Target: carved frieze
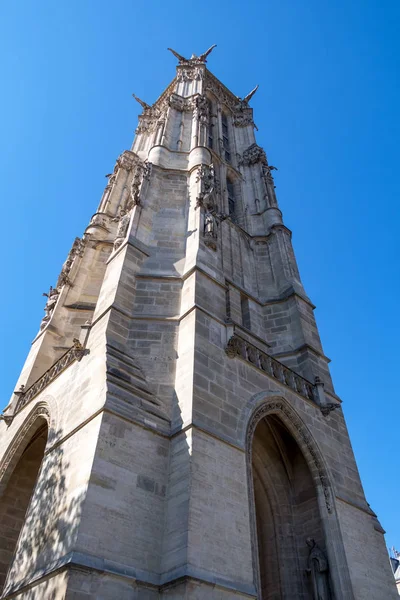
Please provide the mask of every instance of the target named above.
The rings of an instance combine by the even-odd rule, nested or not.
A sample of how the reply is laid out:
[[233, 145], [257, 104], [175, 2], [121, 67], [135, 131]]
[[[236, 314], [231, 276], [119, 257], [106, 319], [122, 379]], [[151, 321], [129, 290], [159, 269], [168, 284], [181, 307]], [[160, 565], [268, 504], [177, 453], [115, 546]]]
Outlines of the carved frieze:
[[202, 80], [204, 77], [204, 68], [196, 66], [192, 67], [178, 67], [177, 74], [176, 78], [178, 82], [182, 82], [193, 81], [193, 80], [198, 81]]

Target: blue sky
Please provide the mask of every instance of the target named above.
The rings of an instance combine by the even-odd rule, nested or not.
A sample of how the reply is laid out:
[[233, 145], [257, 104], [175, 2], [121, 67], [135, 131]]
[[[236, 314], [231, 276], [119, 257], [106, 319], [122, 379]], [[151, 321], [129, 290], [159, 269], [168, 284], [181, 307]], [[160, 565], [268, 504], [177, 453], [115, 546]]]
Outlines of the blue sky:
[[151, 104], [174, 76], [176, 60], [166, 49], [169, 45], [182, 54], [200, 53], [214, 43], [218, 44], [207, 64], [212, 72], [241, 97], [259, 83], [261, 87], [252, 100], [260, 145], [264, 146], [271, 163], [279, 168], [275, 175], [278, 197], [287, 226], [293, 230], [293, 242], [306, 292], [317, 306], [316, 315], [325, 352], [332, 360], [331, 366], [337, 393], [342, 397], [347, 421], [367, 497], [387, 532], [387, 544], [400, 546], [398, 455], [399, 450], [398, 367], [398, 314], [399, 274], [396, 239], [399, 225], [398, 141], [399, 137], [399, 3], [395, 1], [289, 0], [254, 2], [146, 2], [74, 0], [55, 2], [3, 2], [0, 8], [0, 54], [2, 58], [1, 135], [0, 155], [3, 253], [2, 264], [3, 293], [0, 298], [1, 362], [0, 405], [6, 404], [40, 322], [45, 301], [42, 295], [55, 280], [75, 236], [80, 235], [97, 207], [104, 185], [118, 155], [131, 145], [139, 107], [131, 97], [132, 91]]

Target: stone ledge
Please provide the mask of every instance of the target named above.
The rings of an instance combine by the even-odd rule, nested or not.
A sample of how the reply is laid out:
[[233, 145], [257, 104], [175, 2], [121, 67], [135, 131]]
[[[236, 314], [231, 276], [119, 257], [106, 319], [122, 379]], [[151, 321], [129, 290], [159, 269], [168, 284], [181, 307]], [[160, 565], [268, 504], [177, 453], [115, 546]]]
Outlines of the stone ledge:
[[220, 577], [206, 570], [197, 568], [189, 564], [181, 566], [174, 570], [162, 575], [149, 571], [133, 568], [132, 566], [80, 552], [71, 552], [50, 564], [47, 568], [39, 569], [28, 579], [6, 589], [6, 593], [2, 598], [7, 599], [24, 592], [40, 583], [40, 581], [65, 569], [77, 567], [82, 570], [90, 572], [94, 571], [119, 577], [127, 580], [134, 581], [139, 585], [156, 588], [160, 593], [164, 589], [179, 582], [180, 583], [186, 580], [194, 580], [198, 582], [231, 591], [239, 592], [251, 598], [256, 598], [256, 591], [254, 585], [240, 581], [235, 581], [224, 577]]

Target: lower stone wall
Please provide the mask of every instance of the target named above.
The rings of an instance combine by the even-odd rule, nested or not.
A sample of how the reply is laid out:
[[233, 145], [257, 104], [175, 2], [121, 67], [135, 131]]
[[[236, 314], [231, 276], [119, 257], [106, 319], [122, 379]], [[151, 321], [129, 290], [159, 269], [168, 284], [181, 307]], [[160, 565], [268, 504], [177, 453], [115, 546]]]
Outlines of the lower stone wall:
[[[171, 600], [255, 600], [256, 596], [246, 594], [220, 587], [216, 585], [193, 580], [189, 580], [176, 585], [172, 585], [163, 589], [160, 595], [160, 599]], [[140, 596], [140, 599], [147, 600], [145, 596]]]
[[24, 588], [21, 592], [11, 596], [7, 595], [1, 597], [5, 600], [11, 599], [20, 600], [65, 600], [68, 583], [68, 572], [65, 570], [36, 583]]
[[398, 600], [392, 572], [383, 534], [374, 528], [376, 521], [371, 515], [339, 500], [337, 504], [346, 555], [355, 598], [357, 600]]
[[21, 458], [10, 479], [1, 499], [0, 508], [0, 593], [3, 588], [7, 573], [11, 563], [15, 549], [25, 518], [26, 513], [36, 480], [38, 472], [43, 456], [47, 434], [46, 430], [39, 438], [35, 440], [25, 452]]

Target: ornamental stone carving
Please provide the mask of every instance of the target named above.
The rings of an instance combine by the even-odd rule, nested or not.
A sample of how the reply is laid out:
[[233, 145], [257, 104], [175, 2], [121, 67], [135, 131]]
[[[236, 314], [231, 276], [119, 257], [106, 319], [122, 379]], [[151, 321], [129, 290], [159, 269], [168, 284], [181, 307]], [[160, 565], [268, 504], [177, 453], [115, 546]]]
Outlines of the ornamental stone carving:
[[129, 225], [132, 212], [132, 210], [128, 211], [124, 209], [121, 209], [119, 217], [112, 220], [114, 221], [118, 221], [118, 226], [116, 235], [113, 246], [115, 251], [121, 246], [125, 239], [128, 232]]
[[143, 183], [145, 180], [149, 180], [151, 169], [151, 163], [138, 161], [135, 165], [133, 171], [131, 183], [130, 188], [130, 198], [127, 206], [128, 210], [133, 207], [141, 205], [141, 201], [140, 194]]
[[168, 104], [166, 100], [161, 102], [156, 105], [150, 106], [146, 104], [141, 101], [139, 103], [144, 107], [143, 113], [139, 117], [139, 122], [138, 126], [136, 130], [136, 134], [145, 133], [151, 133], [156, 130], [158, 125], [161, 120], [165, 119], [165, 115]]
[[76, 237], [74, 241], [71, 249], [62, 267], [56, 286], [57, 289], [61, 288], [64, 285], [71, 285], [71, 282], [69, 278], [69, 275], [74, 261], [77, 256], [82, 256], [85, 244], [81, 238]]
[[267, 164], [263, 164], [262, 167], [262, 174], [266, 184], [273, 185], [274, 185], [274, 180], [271, 171], [275, 170], [279, 170], [275, 167]]
[[326, 404], [321, 406], [320, 408], [321, 412], [324, 416], [328, 416], [331, 412], [341, 407], [340, 403], [328, 403]]
[[248, 108], [246, 109], [241, 109], [233, 113], [233, 122], [236, 127], [243, 127], [250, 126], [255, 127], [255, 122], [254, 124], [252, 109]]
[[299, 435], [299, 441], [306, 447], [316, 469], [324, 496], [325, 503], [328, 513], [332, 513], [333, 511], [331, 496], [327, 474], [308, 431], [301, 421], [289, 407], [281, 400], [265, 403], [257, 409], [252, 418], [247, 430], [246, 441], [246, 446], [248, 450], [247, 455], [249, 466], [248, 472], [251, 473], [251, 448], [255, 430], [260, 420], [272, 413], [278, 412], [282, 413]]
[[229, 108], [234, 111], [237, 105], [237, 98], [233, 94], [227, 93], [218, 81], [208, 72], [207, 75], [207, 80], [206, 91], [212, 92], [212, 95], [216, 97], [220, 104], [223, 104]]
[[190, 67], [188, 68], [178, 68], [178, 70], [176, 78], [178, 82], [183, 82], [196, 80], [198, 81], [204, 79], [204, 69], [200, 67]]
[[218, 225], [216, 216], [212, 212], [206, 211], [204, 218], [204, 240], [206, 245], [215, 251], [217, 248], [217, 237], [218, 239], [217, 230], [217, 225]]
[[140, 159], [139, 158], [136, 154], [130, 151], [124, 151], [118, 158], [116, 162], [116, 168], [118, 169], [120, 168], [125, 170], [129, 172]]
[[18, 397], [17, 407], [16, 405], [15, 413], [22, 409], [27, 404], [55, 379], [57, 376], [71, 364], [76, 361], [80, 361], [89, 351], [83, 347], [78, 339], [74, 338], [73, 341], [73, 346], [66, 352], [36, 381], [27, 389], [23, 386], [15, 393]]
[[210, 198], [215, 188], [215, 179], [214, 168], [213, 164], [208, 165], [202, 164], [199, 168], [197, 173], [196, 182], [199, 183], [199, 191], [198, 195], [196, 199], [196, 208], [202, 206], [207, 208], [210, 210], [215, 208], [213, 203]]
[[173, 93], [174, 94], [171, 94], [168, 100], [169, 106], [174, 109], [181, 112], [190, 110], [190, 106], [188, 104], [187, 100], [183, 97], [177, 94]]
[[315, 386], [310, 382], [284, 365], [274, 358], [266, 353], [260, 350], [254, 345], [235, 334], [228, 341], [225, 351], [229, 358], [239, 357], [247, 361], [253, 365], [278, 381], [309, 400], [316, 401]]
[[244, 151], [242, 156], [239, 161], [239, 165], [249, 166], [260, 162], [267, 165], [267, 160], [265, 152], [262, 147], [259, 146], [255, 143], [254, 143]]
[[216, 46], [216, 44], [214, 44], [205, 52], [198, 56], [194, 54], [188, 59], [179, 54], [175, 51], [169, 47], [168, 49], [178, 60], [180, 65], [186, 65], [190, 66], [203, 65], [207, 62], [207, 58], [208, 56]]
[[47, 301], [44, 309], [45, 311], [45, 315], [42, 320], [40, 328], [41, 330], [45, 328], [49, 322], [51, 318], [58, 300], [60, 292], [59, 288], [53, 288], [51, 285], [48, 293], [43, 293], [43, 296], [47, 296]]
[[331, 600], [328, 572], [329, 570], [327, 557], [320, 547], [316, 543], [314, 539], [310, 537], [305, 541], [310, 550], [309, 552], [307, 573], [311, 579], [313, 598], [315, 600]]
[[209, 107], [208, 102], [206, 96], [202, 95], [197, 95], [194, 99], [194, 106], [198, 116], [202, 121], [207, 121], [209, 117]]

